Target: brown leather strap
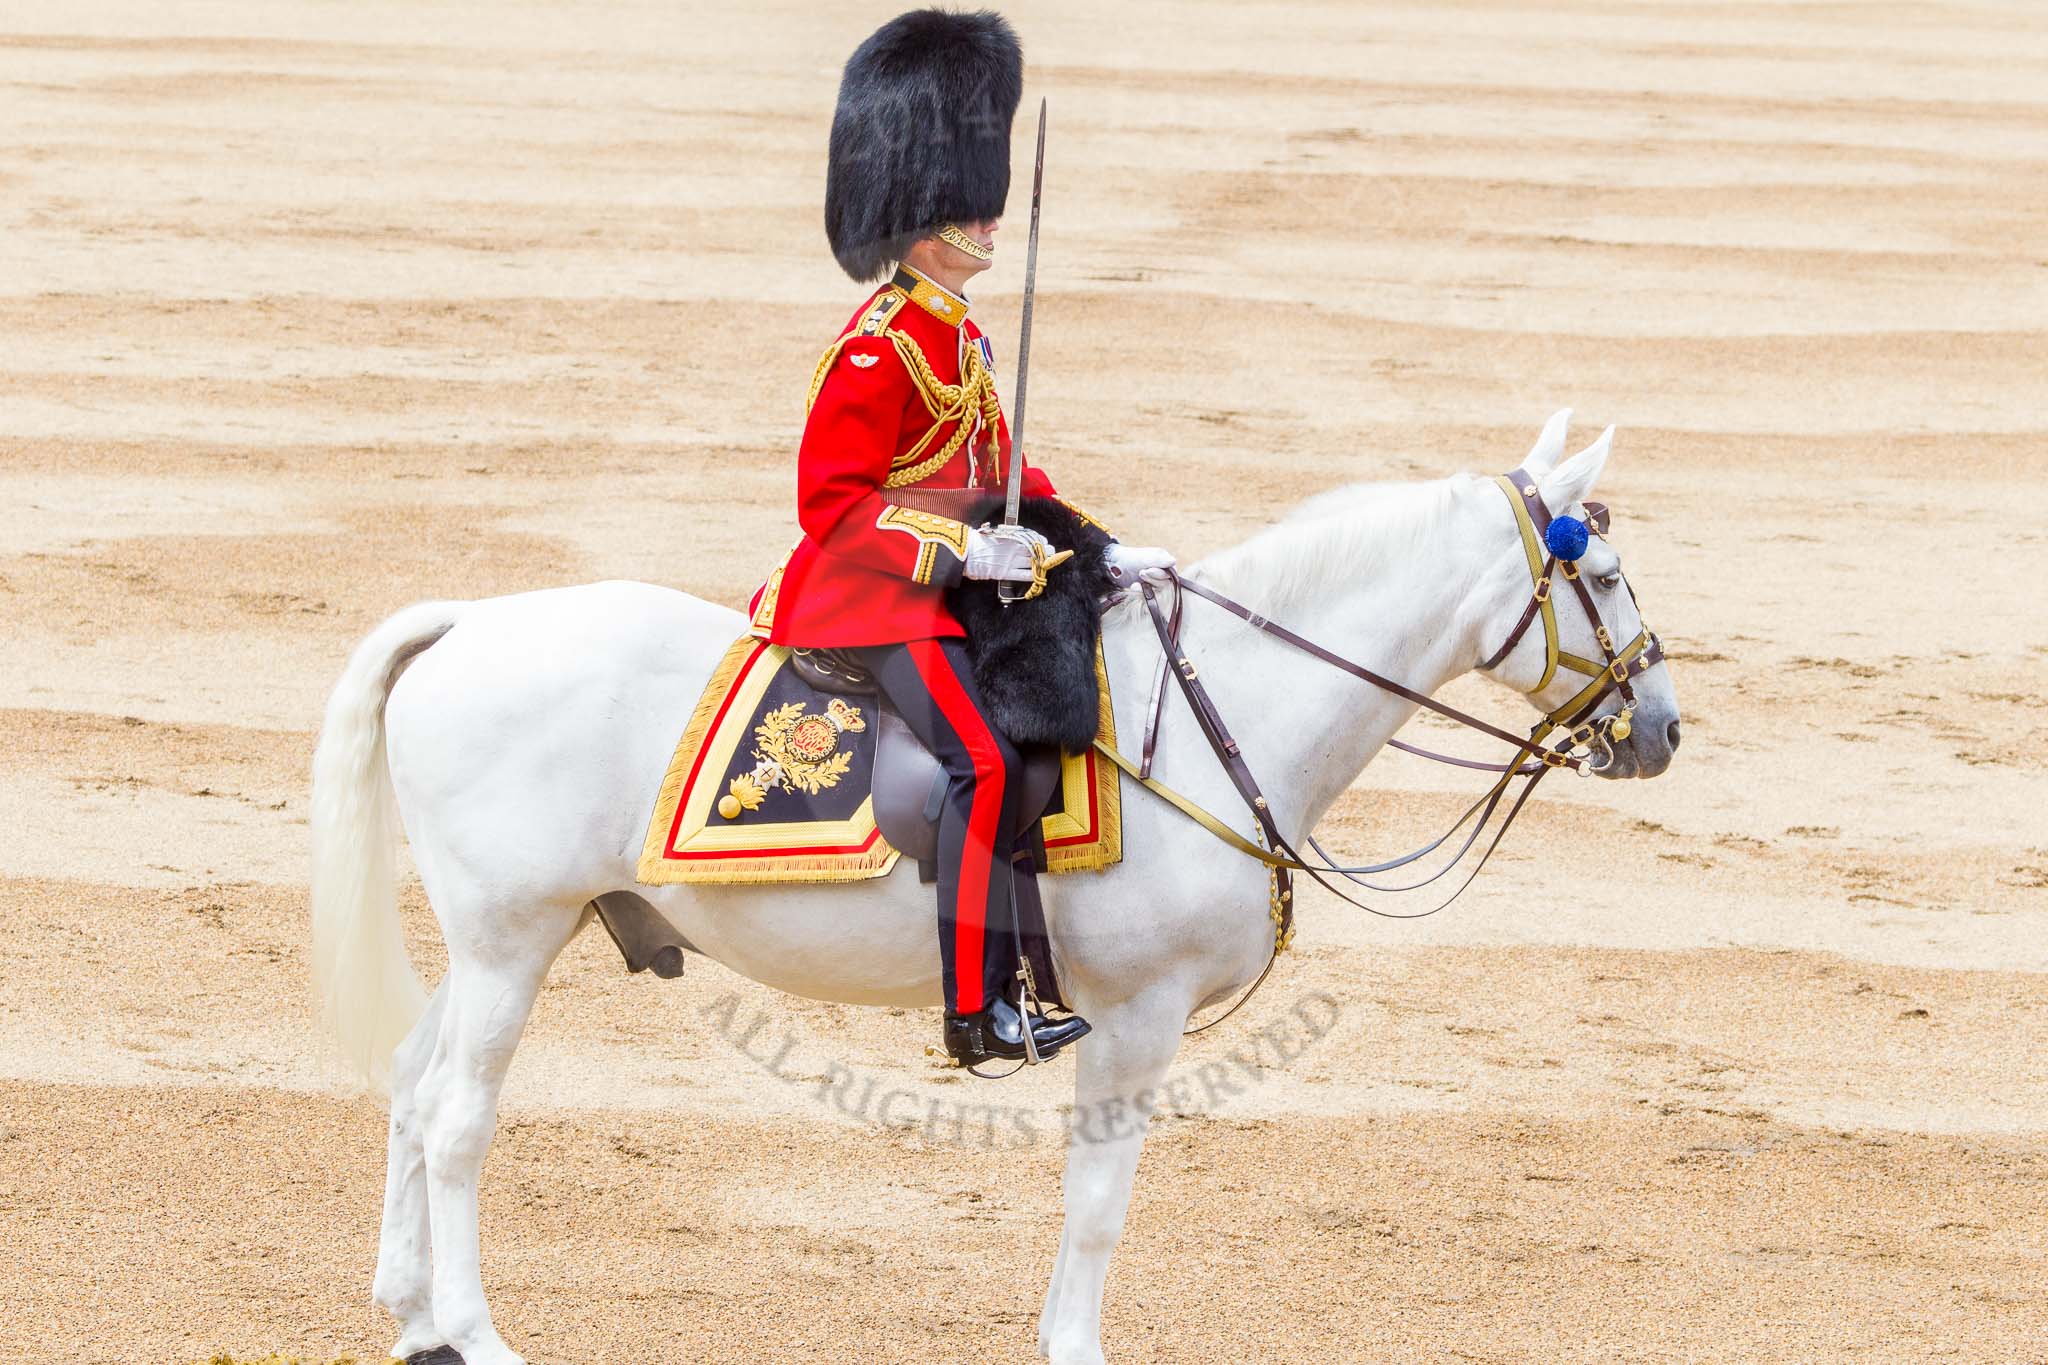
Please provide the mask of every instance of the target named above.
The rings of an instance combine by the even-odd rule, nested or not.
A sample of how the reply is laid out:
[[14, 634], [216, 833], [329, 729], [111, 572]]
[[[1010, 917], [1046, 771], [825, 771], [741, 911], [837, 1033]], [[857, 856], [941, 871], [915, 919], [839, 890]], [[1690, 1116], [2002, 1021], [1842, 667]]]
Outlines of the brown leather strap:
[[[1436, 913], [1457, 900], [1490, 860], [1545, 772], [1563, 762], [1545, 761], [1526, 773], [1504, 772], [1484, 802], [1486, 813], [1459, 851], [1439, 872], [1417, 886], [1436, 880], [1457, 865], [1484, 829], [1509, 781], [1519, 774], [1525, 783], [1475, 866], [1451, 893], [1430, 909], [1407, 914], [1386, 911], [1358, 899], [1328, 880], [1333, 874], [1356, 882], [1355, 869], [1309, 863], [1281, 833], [1239, 749], [1198, 678], [1196, 666], [1184, 653], [1149, 583], [1141, 587], [1158, 636], [1173, 661], [1174, 673], [1203, 733], [1251, 812], [1270, 848], [1286, 856], [1325, 889], [1352, 906], [1386, 918], [1418, 918]], [[1310, 651], [1340, 667], [1405, 695], [1417, 695], [1318, 647], [1192, 581], [1183, 580], [1181, 585], [1232, 610], [1257, 626]], [[1278, 880], [1275, 893], [1282, 908], [1280, 941], [1291, 935], [1293, 922], [1292, 888], [1284, 866], [1270, 869]], [[1506, 737], [1518, 746], [1517, 762], [1538, 748], [1535, 737], [1522, 740]], [[1563, 758], [1554, 751], [1545, 751], [1548, 761]]]
[[1611, 635], [1581, 575], [1575, 571], [1567, 576], [1583, 609], [1596, 631], [1596, 641], [1601, 647], [1604, 661], [1608, 667], [1608, 677], [1614, 688], [1620, 690], [1624, 703], [1633, 708], [1636, 699], [1626, 670], [1616, 672], [1615, 667], [1617, 656]]
[[1466, 758], [1442, 753], [1409, 743], [1396, 738], [1389, 738], [1388, 746], [1410, 754], [1437, 762], [1472, 770], [1496, 773], [1511, 773], [1526, 775], [1542, 765], [1536, 761], [1515, 765]]
[[1584, 723], [1610, 692], [1623, 688], [1625, 700], [1633, 701], [1633, 692], [1627, 688], [1627, 678], [1638, 677], [1665, 660], [1660, 638], [1650, 632], [1645, 632], [1647, 640], [1644, 649], [1625, 665], [1619, 665], [1620, 678], [1615, 677], [1619, 658], [1611, 659], [1608, 671], [1598, 676], [1599, 686], [1593, 689], [1572, 713], [1558, 722], [1563, 728], [1574, 729]]
[[[1348, 904], [1388, 918], [1417, 918], [1436, 913], [1458, 899], [1492, 857], [1544, 775], [1553, 767], [1588, 768], [1571, 750], [1592, 741], [1587, 719], [1617, 688], [1630, 708], [1636, 700], [1629, 680], [1664, 661], [1661, 641], [1645, 627], [1619, 654], [1582, 576], [1550, 555], [1542, 564], [1530, 603], [1507, 641], [1483, 667], [1495, 667], [1527, 631], [1546, 599], [1554, 575], [1563, 572], [1596, 632], [1606, 666], [1589, 685], [1521, 738], [1342, 657], [1199, 582], [1165, 571], [1173, 590], [1170, 613], [1161, 607], [1151, 580], [1138, 584], [1163, 650], [1149, 703], [1139, 781], [1157, 791], [1149, 772], [1163, 718], [1165, 673], [1170, 667], [1204, 737], [1254, 817], [1267, 850], [1278, 929], [1275, 952], [1291, 936], [1293, 920], [1291, 869], [1299, 868]], [[1180, 642], [1182, 589], [1188, 590], [1325, 663], [1425, 709], [1515, 746], [1509, 763], [1491, 763], [1441, 754], [1394, 738], [1390, 746], [1440, 762], [1499, 774], [1495, 783], [1442, 837], [1402, 858], [1366, 867], [1337, 866], [1311, 834], [1307, 841], [1323, 861], [1311, 864], [1280, 832], [1256, 780]], [[1411, 891], [1438, 880], [1459, 865], [1492, 820], [1509, 783], [1518, 776], [1524, 783], [1474, 867], [1448, 896], [1427, 910], [1406, 914], [1385, 911], [1354, 898], [1328, 880], [1328, 873], [1377, 891]], [[1362, 876], [1409, 865], [1444, 845], [1477, 812], [1479, 819], [1454, 855], [1431, 876], [1405, 887], [1376, 887]], [[1533, 478], [1519, 468], [1506, 480], [1519, 496], [1541, 541], [1552, 520]], [[1609, 514], [1602, 504], [1586, 504], [1589, 523], [1604, 534]], [[1252, 854], [1256, 849], [1209, 816], [1212, 830]], [[1562, 743], [1545, 748], [1543, 738], [1562, 727], [1567, 733]], [[1237, 1009], [1271, 970], [1267, 968], [1225, 1016]]]
[[1491, 670], [1499, 666], [1520, 641], [1535, 621], [1547, 596], [1547, 585], [1552, 579], [1556, 562], [1554, 556], [1546, 559], [1538, 579], [1538, 586], [1532, 593], [1519, 620], [1500, 647], [1494, 654], [1479, 665], [1482, 670]]
[[[1154, 676], [1142, 740], [1139, 769], [1141, 779], [1150, 777], [1164, 711], [1164, 699], [1171, 651], [1163, 648]], [[1170, 580], [1174, 587], [1170, 612], [1170, 636], [1177, 641], [1179, 635], [1184, 599], [1179, 590], [1178, 576]]]
[[[1483, 670], [1491, 670], [1503, 662], [1534, 622], [1547, 598], [1557, 567], [1556, 556], [1548, 555], [1537, 575], [1535, 587], [1521, 617], [1500, 648], [1479, 666]], [[1547, 549], [1546, 533], [1553, 517], [1542, 498], [1536, 480], [1525, 468], [1517, 467], [1504, 478], [1521, 499], [1535, 532], [1538, 546]]]
[[[1196, 666], [1182, 651], [1177, 631], [1161, 608], [1151, 583], [1141, 581], [1141, 592], [1175, 676], [1201, 730], [1250, 811], [1269, 849], [1301, 860], [1281, 836], [1270, 809], [1239, 749], [1206, 691], [1198, 681]], [[1273, 892], [1280, 909], [1276, 946], [1291, 937], [1293, 925], [1293, 900], [1290, 870], [1274, 866], [1269, 873], [1278, 880]]]
[[[1543, 560], [1530, 598], [1516, 624], [1500, 647], [1479, 666], [1488, 671], [1502, 663], [1537, 619], [1558, 575], [1566, 578], [1595, 632], [1607, 669], [1607, 684], [1562, 724], [1575, 731], [1609, 692], [1618, 689], [1625, 705], [1632, 708], [1637, 700], [1628, 680], [1630, 671], [1639, 674], [1663, 659], [1660, 642], [1644, 628], [1648, 643], [1644, 653], [1629, 669], [1616, 669], [1618, 658], [1609, 629], [1574, 563], [1561, 563], [1553, 553]], [[1505, 481], [1519, 498], [1540, 543], [1547, 549], [1547, 532], [1554, 519], [1533, 476], [1521, 467], [1505, 476]], [[1585, 502], [1587, 526], [1603, 536], [1610, 526], [1610, 511], [1604, 503]]]
[[[1532, 748], [1532, 740], [1514, 734], [1459, 709], [1447, 705], [1343, 657], [1258, 614], [1196, 580], [1175, 575], [1180, 586], [1240, 617], [1257, 629], [1282, 640], [1325, 663], [1413, 703], [1523, 750]], [[1566, 756], [1547, 762], [1547, 766], [1581, 767], [1580, 761]], [[1404, 744], [1404, 751], [1438, 757]]]

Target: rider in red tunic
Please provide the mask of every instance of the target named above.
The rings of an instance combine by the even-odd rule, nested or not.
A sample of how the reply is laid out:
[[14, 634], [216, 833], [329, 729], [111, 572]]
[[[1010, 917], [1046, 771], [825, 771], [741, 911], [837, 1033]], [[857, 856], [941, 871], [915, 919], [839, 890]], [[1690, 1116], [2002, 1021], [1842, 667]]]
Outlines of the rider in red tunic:
[[[972, 531], [964, 522], [906, 504], [897, 490], [1000, 488], [1009, 459], [1009, 436], [994, 384], [992, 348], [969, 316], [969, 302], [935, 277], [976, 273], [988, 263], [934, 237], [911, 243], [905, 257], [926, 262], [930, 275], [907, 263], [861, 305], [819, 362], [798, 459], [798, 511], [805, 535], [765, 586], [755, 606], [753, 627], [776, 643], [831, 648], [963, 635], [942, 591], [963, 581]], [[1026, 465], [1023, 490], [1027, 496], [1052, 496], [1054, 489], [1042, 471]], [[993, 218], [956, 227], [971, 240], [991, 244], [999, 222]]]
[[[1009, 130], [1022, 90], [1022, 53], [1008, 24], [996, 14], [919, 10], [887, 23], [857, 50], [846, 66], [831, 136], [825, 223], [835, 257], [856, 281], [886, 277], [827, 348], [811, 380], [807, 420], [798, 454], [798, 516], [805, 535], [750, 604], [752, 630], [780, 645], [856, 650], [894, 709], [942, 763], [949, 781], [939, 826], [939, 913], [948, 1053], [964, 1063], [1025, 1056], [1025, 1030], [1044, 1058], [1089, 1031], [1079, 1016], [1055, 1020], [1024, 1009], [1016, 989], [1015, 908], [1019, 895], [1036, 894], [1026, 838], [1039, 813], [1020, 810], [1020, 761], [1014, 745], [990, 724], [945, 590], [967, 578], [1029, 583], [1042, 542], [1029, 533], [974, 527], [935, 508], [934, 490], [1001, 489], [1011, 443], [996, 391], [992, 349], [969, 314], [963, 284], [989, 265], [1009, 182]], [[1110, 546], [1111, 573], [1126, 578], [1173, 562], [1165, 552]], [[1054, 495], [1042, 471], [1025, 468], [1026, 495]]]

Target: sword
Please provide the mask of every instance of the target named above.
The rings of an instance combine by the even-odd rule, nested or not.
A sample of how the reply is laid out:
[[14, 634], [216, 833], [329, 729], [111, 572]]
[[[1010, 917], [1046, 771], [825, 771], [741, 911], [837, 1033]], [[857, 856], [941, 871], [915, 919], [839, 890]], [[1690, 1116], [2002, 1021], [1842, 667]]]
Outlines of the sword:
[[1035, 296], [1035, 280], [1038, 249], [1046, 132], [1047, 105], [1043, 97], [1039, 114], [1025, 277], [1017, 361], [1014, 414], [1010, 427], [1012, 444], [1006, 493], [1005, 524], [1017, 525], [1020, 510], [1023, 449], [1021, 438], [1025, 421], [1029, 357]]
[[[1017, 358], [1014, 413], [1010, 426], [1012, 442], [1005, 498], [1005, 528], [1018, 527], [1022, 493], [1023, 449], [1022, 439], [1026, 410], [1029, 353], [1033, 316], [1046, 134], [1047, 104], [1042, 96], [1038, 123], [1026, 270]], [[1071, 552], [1063, 552], [1060, 556], [1040, 561], [1037, 581], [1027, 586], [1003, 582], [997, 583], [997, 596], [1005, 604], [1034, 597], [1043, 590], [1044, 572]]]

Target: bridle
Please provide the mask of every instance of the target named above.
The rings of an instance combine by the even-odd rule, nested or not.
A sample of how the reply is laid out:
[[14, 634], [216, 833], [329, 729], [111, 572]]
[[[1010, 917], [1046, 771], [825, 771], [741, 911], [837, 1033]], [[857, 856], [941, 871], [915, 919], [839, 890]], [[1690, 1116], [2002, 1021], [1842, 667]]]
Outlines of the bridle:
[[[1562, 668], [1589, 678], [1586, 686], [1538, 720], [1525, 738], [1423, 694], [1325, 648], [1196, 580], [1165, 569], [1159, 587], [1148, 577], [1137, 585], [1163, 649], [1151, 689], [1141, 753], [1137, 764], [1099, 738], [1095, 747], [1124, 772], [1226, 843], [1267, 865], [1274, 945], [1265, 969], [1233, 1006], [1194, 1033], [1221, 1023], [1254, 993], [1294, 935], [1292, 873], [1304, 872], [1347, 903], [1386, 918], [1419, 918], [1439, 912], [1458, 898], [1486, 865], [1543, 776], [1556, 767], [1596, 773], [1613, 761], [1612, 745], [1631, 734], [1636, 698], [1632, 682], [1664, 660], [1662, 644], [1646, 625], [1619, 650], [1577, 566], [1588, 532], [1606, 534], [1609, 510], [1598, 502], [1585, 504], [1587, 519], [1554, 518], [1526, 469], [1494, 479], [1511, 503], [1533, 583], [1529, 600], [1505, 642], [1479, 666], [1486, 671], [1500, 666], [1540, 618], [1545, 636], [1545, 669], [1530, 694], [1545, 691]], [[1462, 758], [1390, 738], [1390, 746], [1433, 761], [1493, 773], [1496, 779], [1442, 836], [1399, 858], [1363, 866], [1340, 865], [1310, 833], [1306, 841], [1318, 858], [1312, 863], [1282, 835], [1256, 780], [1179, 641], [1184, 594], [1205, 599], [1265, 633], [1345, 673], [1515, 748], [1505, 764]], [[1151, 776], [1168, 674], [1173, 675], [1201, 730], [1256, 823], [1259, 842], [1248, 841], [1218, 818]], [[1331, 882], [1331, 876], [1379, 892], [1414, 892], [1452, 872], [1478, 842], [1505, 802], [1506, 808], [1476, 864], [1449, 895], [1426, 911], [1394, 912], [1366, 903]], [[1561, 650], [1552, 587], [1560, 576], [1570, 584], [1595, 633], [1603, 659], [1597, 661]], [[1415, 864], [1450, 842], [1469, 823], [1469, 831], [1453, 855], [1431, 875], [1405, 885], [1384, 887], [1365, 878]], [[1622, 704], [1614, 713], [1594, 716], [1610, 694], [1619, 692]], [[1506, 794], [1517, 778], [1523, 783], [1510, 802]]]
[[[1619, 650], [1576, 564], [1578, 556], [1562, 557], [1551, 543], [1552, 516], [1535, 481], [1523, 468], [1494, 479], [1513, 507], [1534, 590], [1515, 627], [1497, 650], [1479, 665], [1482, 672], [1494, 670], [1510, 655], [1539, 616], [1544, 623], [1545, 669], [1530, 693], [1541, 693], [1552, 683], [1560, 667], [1591, 679], [1583, 689], [1547, 714], [1531, 734], [1535, 742], [1560, 729], [1567, 731], [1565, 750], [1588, 750], [1598, 742], [1606, 751], [1606, 762], [1564, 765], [1597, 772], [1612, 760], [1611, 742], [1629, 738], [1637, 702], [1631, 681], [1664, 659], [1661, 642], [1645, 625]], [[1594, 630], [1603, 658], [1598, 662], [1561, 650], [1552, 594], [1553, 584], [1560, 576], [1570, 585]], [[1605, 537], [1612, 517], [1604, 503], [1586, 502], [1585, 529]], [[1592, 715], [1611, 692], [1618, 691], [1623, 702], [1616, 712], [1596, 718]]]

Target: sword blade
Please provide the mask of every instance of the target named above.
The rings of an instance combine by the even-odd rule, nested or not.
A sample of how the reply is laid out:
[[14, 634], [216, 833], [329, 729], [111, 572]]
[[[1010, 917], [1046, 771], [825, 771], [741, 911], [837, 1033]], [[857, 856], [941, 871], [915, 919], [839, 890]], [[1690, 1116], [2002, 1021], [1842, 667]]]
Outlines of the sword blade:
[[1010, 422], [1011, 450], [1006, 482], [1005, 524], [1015, 526], [1019, 518], [1023, 469], [1023, 435], [1026, 405], [1029, 357], [1035, 296], [1035, 278], [1038, 248], [1047, 116], [1046, 100], [1042, 97], [1038, 123], [1025, 282], [1023, 295], [1013, 414]]

